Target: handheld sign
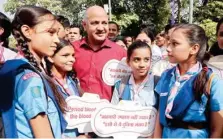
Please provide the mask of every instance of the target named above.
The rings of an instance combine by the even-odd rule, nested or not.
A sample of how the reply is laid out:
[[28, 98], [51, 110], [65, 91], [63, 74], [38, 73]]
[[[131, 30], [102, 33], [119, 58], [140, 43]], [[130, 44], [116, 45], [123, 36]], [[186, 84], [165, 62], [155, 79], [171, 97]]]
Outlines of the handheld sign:
[[128, 66], [126, 62], [126, 58], [124, 58], [120, 61], [119, 61], [115, 59], [109, 60], [104, 66], [102, 72], [102, 78], [104, 82], [108, 85], [113, 86], [116, 82], [124, 77], [129, 75], [131, 74], [131, 70], [129, 66]]
[[140, 136], [141, 137], [147, 137], [152, 135], [154, 131], [156, 116], [157, 111], [155, 108], [151, 107], [147, 107], [133, 106], [134, 104], [130, 107], [126, 105], [127, 104], [126, 102], [124, 106], [116, 106], [114, 105], [106, 106], [100, 109], [96, 110], [94, 115], [94, 119], [92, 119], [91, 124], [93, 130], [98, 136], [103, 137], [108, 137], [112, 136], [116, 139], [121, 138], [133, 138], [135, 139]]
[[67, 111], [65, 115], [65, 118], [68, 123], [67, 129], [73, 129], [78, 128], [78, 131], [81, 133], [93, 132], [92, 131], [90, 123], [92, 116], [92, 115], [96, 110], [102, 106], [104, 106], [109, 103], [106, 99], [100, 100], [99, 96], [95, 94], [84, 93], [83, 97], [71, 96], [66, 99], [67, 105]]

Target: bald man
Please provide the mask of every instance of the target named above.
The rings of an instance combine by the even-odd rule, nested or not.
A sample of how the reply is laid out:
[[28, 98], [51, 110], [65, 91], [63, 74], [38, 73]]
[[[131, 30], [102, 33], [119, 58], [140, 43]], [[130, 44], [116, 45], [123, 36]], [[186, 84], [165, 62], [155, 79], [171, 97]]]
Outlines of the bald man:
[[78, 41], [74, 42], [73, 44], [75, 51], [75, 55], [76, 61], [74, 64], [74, 68], [80, 81], [80, 84], [84, 92], [94, 93], [99, 95], [101, 99], [106, 99], [110, 101], [112, 96], [112, 86], [107, 85], [102, 78], [102, 70], [104, 66], [109, 60], [114, 59], [120, 60], [124, 57], [126, 57], [126, 51], [122, 48], [113, 42], [112, 42], [107, 38], [109, 29], [108, 24], [108, 18], [107, 14], [103, 8], [99, 6], [92, 6], [87, 9], [82, 22], [83, 28], [87, 32], [87, 36]]

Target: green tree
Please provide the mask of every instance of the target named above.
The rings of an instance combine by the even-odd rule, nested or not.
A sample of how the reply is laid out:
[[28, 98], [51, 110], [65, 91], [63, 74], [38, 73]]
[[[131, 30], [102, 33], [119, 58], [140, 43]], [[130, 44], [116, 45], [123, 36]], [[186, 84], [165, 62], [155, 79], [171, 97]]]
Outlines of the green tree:
[[[168, 21], [170, 14], [169, 4], [169, 0], [117, 0], [112, 0], [112, 20], [118, 22], [122, 29], [124, 34], [135, 34], [139, 29], [141, 24], [145, 24], [151, 26], [151, 28], [154, 28], [157, 32], [161, 31], [168, 22]], [[92, 5], [96, 4], [102, 6], [108, 3], [108, 0], [80, 0], [77, 2], [73, 0], [74, 1], [67, 0], [63, 0], [63, 7], [66, 7], [69, 12], [71, 13], [75, 13], [76, 15], [82, 11], [86, 10], [86, 8]], [[74, 21], [80, 21], [80, 15], [79, 17]], [[74, 7], [73, 3], [75, 3]]]
[[213, 43], [216, 42], [216, 25], [218, 20], [223, 17], [223, 11], [222, 13], [223, 5], [223, 1], [221, 0], [208, 0], [208, 3], [205, 5], [198, 5], [195, 7], [194, 14], [194, 18], [195, 22], [196, 22], [205, 29], [206, 33], [209, 38], [209, 44], [211, 47]]
[[216, 33], [215, 32], [217, 23], [210, 20], [211, 19], [205, 19], [207, 20], [203, 20], [200, 25], [205, 30], [208, 37], [209, 42], [209, 46], [212, 46], [216, 41]]
[[59, 14], [64, 15], [68, 17], [72, 16], [72, 14], [67, 12], [66, 9], [61, 8], [62, 6], [62, 1], [58, 0], [53, 0], [55, 1], [49, 0], [8, 0], [7, 3], [4, 4], [4, 9], [5, 11], [10, 13], [13, 14], [16, 12], [17, 8], [23, 5], [38, 5], [48, 9], [53, 13], [55, 14]]
[[[121, 28], [124, 30], [128, 29], [127, 34], [132, 32], [132, 34], [136, 33], [139, 29], [141, 24], [147, 25], [157, 32], [161, 31], [168, 22], [170, 15], [169, 0], [116, 0], [112, 0], [112, 19], [120, 24]], [[47, 8], [55, 14], [63, 15], [69, 18], [73, 22], [80, 22], [82, 20], [83, 14], [87, 7], [94, 5], [98, 5], [102, 6], [108, 2], [108, 0], [53, 0], [55, 1], [49, 0], [8, 0], [4, 7], [5, 11], [12, 14], [16, 12], [16, 8], [26, 4], [37, 5]]]
[[209, 0], [207, 4], [205, 5], [196, 6], [194, 12], [194, 17], [195, 21], [200, 22], [202, 22], [204, 20], [209, 19], [213, 21], [215, 21], [220, 18], [223, 17], [223, 11], [222, 13], [223, 5], [223, 1], [221, 0]]

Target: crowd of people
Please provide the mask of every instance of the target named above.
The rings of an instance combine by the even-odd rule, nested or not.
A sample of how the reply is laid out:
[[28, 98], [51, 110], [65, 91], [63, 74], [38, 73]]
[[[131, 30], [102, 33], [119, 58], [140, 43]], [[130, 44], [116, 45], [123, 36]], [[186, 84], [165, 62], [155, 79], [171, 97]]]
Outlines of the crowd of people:
[[[150, 137], [159, 138], [223, 138], [223, 65], [213, 65], [208, 60], [216, 57], [220, 59], [223, 55], [223, 18], [219, 20], [216, 30], [217, 41], [209, 50], [208, 43], [208, 38], [203, 28], [194, 24], [185, 24], [167, 25], [164, 30], [155, 36], [151, 30], [147, 27], [142, 28], [137, 36], [126, 36], [120, 37], [120, 27], [115, 21], [108, 21], [108, 15], [102, 7], [98, 6], [92, 6], [87, 9], [83, 17], [82, 26], [77, 23], [70, 24], [69, 20], [65, 17], [60, 15], [55, 15], [45, 8], [34, 6], [22, 6], [17, 9], [12, 22], [2, 13], [0, 13], [0, 57], [1, 63], [0, 74], [1, 94], [0, 101], [1, 117], [0, 121], [1, 131], [1, 137], [14, 138], [76, 138], [89, 138], [98, 137], [93, 133], [85, 134], [79, 133], [77, 129], [66, 129], [67, 123], [64, 117], [64, 113], [66, 113], [66, 98], [73, 95], [81, 97], [86, 92], [99, 95], [100, 99], [106, 99], [114, 105], [118, 104], [120, 100], [125, 100], [132, 101], [143, 107], [153, 107], [158, 110], [154, 134]], [[132, 71], [130, 75], [125, 77], [111, 86], [105, 83], [102, 78], [102, 70], [104, 66], [108, 61], [113, 59], [120, 60], [126, 57], [126, 62]], [[9, 42], [9, 37], [11, 33], [17, 42], [17, 53], [10, 49]]]

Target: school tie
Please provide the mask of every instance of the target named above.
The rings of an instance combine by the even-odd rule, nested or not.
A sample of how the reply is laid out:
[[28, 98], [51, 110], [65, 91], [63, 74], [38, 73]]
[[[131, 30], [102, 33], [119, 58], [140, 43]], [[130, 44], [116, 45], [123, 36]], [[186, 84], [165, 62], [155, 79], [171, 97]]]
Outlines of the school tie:
[[199, 71], [201, 66], [199, 62], [196, 63], [198, 64], [195, 64], [187, 73], [181, 76], [180, 77], [180, 72], [178, 66], [176, 66], [176, 73], [175, 71], [176, 80], [174, 84], [174, 85], [170, 91], [170, 93], [167, 100], [167, 105], [165, 113], [166, 117], [170, 119], [173, 119], [173, 117], [169, 114], [171, 111], [173, 107], [173, 103], [175, 98], [177, 95], [179, 91], [178, 91], [181, 85], [191, 78], [194, 75]]

